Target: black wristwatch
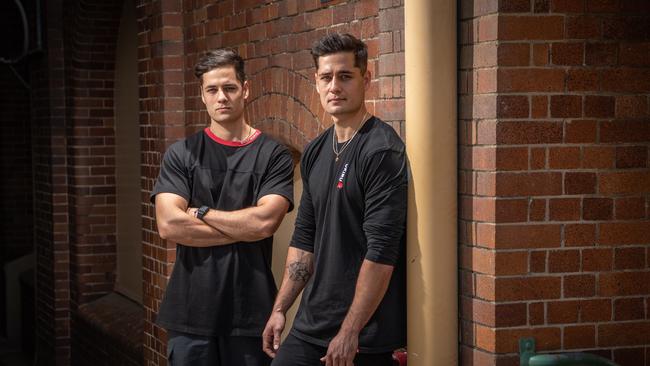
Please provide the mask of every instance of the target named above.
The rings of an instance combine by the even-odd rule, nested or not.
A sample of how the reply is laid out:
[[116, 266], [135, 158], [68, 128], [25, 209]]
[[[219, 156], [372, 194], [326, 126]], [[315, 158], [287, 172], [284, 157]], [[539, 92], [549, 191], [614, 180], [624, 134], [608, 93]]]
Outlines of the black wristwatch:
[[209, 211], [209, 207], [204, 205], [197, 209], [196, 214], [196, 218], [203, 220], [203, 218], [207, 213]]

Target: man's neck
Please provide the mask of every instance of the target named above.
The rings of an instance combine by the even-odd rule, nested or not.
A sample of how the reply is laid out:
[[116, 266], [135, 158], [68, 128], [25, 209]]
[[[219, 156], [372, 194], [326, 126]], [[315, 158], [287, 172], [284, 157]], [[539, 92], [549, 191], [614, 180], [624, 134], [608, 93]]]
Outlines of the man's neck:
[[342, 116], [332, 116], [332, 119], [335, 126], [335, 132], [337, 136], [338, 142], [343, 142], [349, 140], [354, 134], [361, 126], [366, 119], [370, 116], [367, 112], [365, 107], [361, 107], [358, 111], [348, 115]]
[[210, 128], [211, 132], [218, 137], [223, 140], [236, 142], [240, 142], [244, 140], [251, 135], [252, 131], [253, 131], [252, 127], [247, 124], [244, 119], [240, 119], [242, 120], [236, 122], [224, 124], [211, 121]]

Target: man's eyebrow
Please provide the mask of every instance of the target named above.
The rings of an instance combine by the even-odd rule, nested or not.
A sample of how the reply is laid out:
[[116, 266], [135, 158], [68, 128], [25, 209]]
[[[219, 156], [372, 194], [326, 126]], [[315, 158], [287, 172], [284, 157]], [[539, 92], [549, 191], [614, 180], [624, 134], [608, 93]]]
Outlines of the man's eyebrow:
[[[220, 86], [216, 84], [206, 84], [208, 85], [204, 85], [204, 89], [214, 88], [218, 88]], [[226, 83], [221, 85], [223, 87], [236, 87], [239, 85], [235, 83]]]
[[[335, 73], [339, 75], [342, 74], [348, 75], [350, 74], [354, 74], [354, 71], [350, 70], [340, 70], [342, 71], [338, 71]], [[326, 72], [318, 73], [319, 76], [326, 76], [334, 74], [334, 72], [330, 71], [324, 71]]]

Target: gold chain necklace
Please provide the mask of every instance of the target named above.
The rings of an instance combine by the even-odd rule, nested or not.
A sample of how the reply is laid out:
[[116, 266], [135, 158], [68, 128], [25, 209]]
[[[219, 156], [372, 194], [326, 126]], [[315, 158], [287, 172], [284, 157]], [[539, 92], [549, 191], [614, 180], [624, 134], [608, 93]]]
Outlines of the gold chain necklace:
[[249, 126], [249, 132], [247, 136], [247, 137], [240, 141], [241, 144], [246, 144], [253, 134], [254, 129], [253, 129], [251, 125], [247, 125]]
[[365, 112], [360, 122], [354, 132], [352, 136], [342, 145], [340, 149], [338, 148], [336, 132], [335, 128], [333, 128], [332, 139], [332, 148], [335, 155], [335, 162], [338, 162], [340, 156], [343, 152], [350, 144], [366, 120], [365, 119], [368, 114], [369, 113]]

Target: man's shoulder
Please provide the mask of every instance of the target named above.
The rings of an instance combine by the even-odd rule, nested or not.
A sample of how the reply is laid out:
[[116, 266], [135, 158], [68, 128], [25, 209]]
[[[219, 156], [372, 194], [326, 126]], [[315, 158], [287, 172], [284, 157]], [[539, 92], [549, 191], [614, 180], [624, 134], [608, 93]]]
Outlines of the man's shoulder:
[[301, 162], [306, 163], [313, 162], [317, 157], [321, 151], [324, 145], [327, 149], [331, 145], [329, 132], [334, 127], [331, 127], [326, 129], [322, 132], [315, 138], [306, 144], [304, 148], [303, 152], [301, 156]]
[[202, 143], [207, 136], [204, 128], [196, 132], [191, 134], [183, 139], [179, 140], [179, 142], [184, 142], [185, 146], [191, 147], [192, 146]]
[[269, 135], [265, 133], [261, 133], [257, 138], [259, 140], [259, 144], [257, 145], [257, 149], [261, 152], [265, 154], [269, 155], [269, 159], [279, 155], [287, 155], [291, 156], [290, 150], [288, 146]]
[[276, 148], [282, 148], [286, 149], [288, 148], [284, 144], [277, 140], [272, 136], [266, 133], [262, 132], [261, 132], [257, 138], [258, 140], [259, 138], [260, 145], [266, 147], [275, 149]]
[[401, 152], [405, 151], [405, 144], [401, 138], [392, 126], [377, 117], [374, 117], [367, 129], [364, 130], [362, 134], [363, 146], [362, 152], [369, 154], [373, 154], [380, 151], [392, 150], [394, 151]]
[[201, 130], [183, 138], [179, 139], [170, 145], [167, 150], [172, 150], [176, 152], [180, 152], [181, 150], [185, 150], [192, 147], [198, 145], [202, 141], [204, 133], [203, 130]]
[[312, 140], [306, 144], [305, 148], [305, 152], [310, 151], [316, 148], [321, 145], [323, 141], [329, 137], [329, 133], [333, 126], [328, 128], [324, 130], [319, 134]]

